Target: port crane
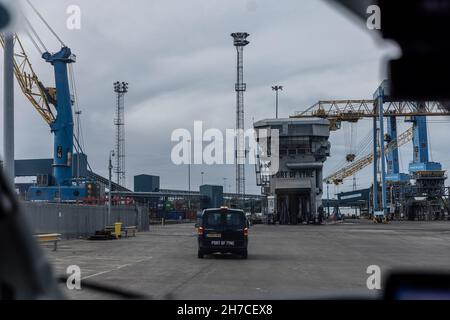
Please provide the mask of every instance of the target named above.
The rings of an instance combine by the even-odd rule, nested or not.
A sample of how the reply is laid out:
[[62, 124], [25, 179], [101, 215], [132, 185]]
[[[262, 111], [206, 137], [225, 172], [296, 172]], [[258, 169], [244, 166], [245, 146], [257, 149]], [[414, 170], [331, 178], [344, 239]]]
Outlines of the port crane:
[[[439, 102], [430, 102], [388, 101], [384, 107], [384, 116], [388, 117], [388, 126], [386, 135], [384, 135], [384, 140], [388, 144], [384, 147], [386, 155], [388, 175], [393, 178], [395, 174], [399, 174], [398, 165], [398, 153], [397, 148], [404, 145], [412, 140], [415, 140], [415, 150], [419, 150], [422, 156], [422, 160], [428, 160], [422, 155], [428, 152], [427, 148], [422, 147], [427, 140], [425, 116], [449, 116], [450, 112]], [[377, 118], [379, 115], [374, 105], [376, 101], [367, 99], [365, 100], [326, 100], [320, 101], [304, 111], [296, 112], [292, 118], [307, 118], [316, 117], [329, 119], [330, 125], [330, 131], [340, 130], [342, 122], [356, 122], [363, 118]], [[370, 153], [331, 174], [324, 178], [324, 182], [336, 184], [340, 184], [347, 178], [369, 165], [373, 162], [373, 153]], [[396, 117], [403, 117], [408, 121], [413, 123], [412, 127], [401, 134], [397, 136]], [[416, 162], [421, 161], [419, 155]], [[377, 154], [378, 158], [380, 154], [378, 150]], [[422, 145], [419, 149], [419, 143]]]
[[[72, 164], [73, 160], [73, 150], [82, 151], [78, 141], [74, 144], [74, 124], [72, 110], [72, 100], [69, 81], [68, 66], [76, 61], [76, 57], [68, 47], [57, 37], [61, 44], [61, 49], [55, 53], [50, 53], [39, 38], [38, 41], [45, 50], [44, 53], [30, 34], [30, 39], [40, 52], [44, 61], [52, 65], [54, 73], [55, 87], [46, 87], [39, 79], [24, 48], [23, 43], [17, 34], [14, 34], [14, 74], [21, 90], [35, 109], [49, 126], [54, 136], [53, 157], [53, 176], [38, 182], [38, 186], [29, 188], [28, 195], [28, 200], [42, 200], [51, 201], [55, 200], [74, 201], [81, 200], [93, 194], [97, 189], [94, 183], [86, 181], [74, 181]], [[30, 4], [51, 31], [56, 35], [35, 8]], [[28, 20], [24, 17], [36, 38], [38, 36]], [[0, 43], [4, 48], [4, 38], [0, 36]]]
[[[374, 162], [374, 185], [377, 185], [377, 161], [374, 161], [374, 155], [381, 159], [382, 202], [382, 209], [384, 213], [387, 207], [386, 200], [386, 182], [393, 184], [408, 183], [410, 178], [414, 178], [418, 186], [423, 190], [430, 188], [438, 188], [444, 186], [445, 174], [440, 163], [429, 162], [428, 138], [426, 116], [450, 116], [450, 111], [439, 101], [397, 101], [391, 100], [388, 93], [389, 89], [385, 80], [374, 94], [373, 99], [359, 100], [334, 100], [320, 101], [306, 110], [295, 114], [292, 118], [307, 118], [314, 117], [325, 118], [330, 121], [330, 130], [335, 131], [341, 128], [341, 122], [356, 122], [363, 118], [373, 118], [373, 152], [357, 160], [342, 168], [325, 178], [325, 182], [339, 184], [346, 178], [353, 175], [358, 171]], [[399, 173], [398, 147], [412, 140], [414, 157], [409, 166], [409, 174]], [[412, 127], [397, 137], [397, 117], [405, 117], [405, 122], [412, 122]], [[378, 209], [378, 189], [373, 188], [374, 210]], [[379, 125], [382, 147], [377, 148], [377, 127]], [[383, 120], [387, 116], [387, 133], [384, 135], [384, 125]], [[385, 155], [387, 164], [387, 174], [385, 168]], [[377, 117], [379, 122], [377, 126]]]

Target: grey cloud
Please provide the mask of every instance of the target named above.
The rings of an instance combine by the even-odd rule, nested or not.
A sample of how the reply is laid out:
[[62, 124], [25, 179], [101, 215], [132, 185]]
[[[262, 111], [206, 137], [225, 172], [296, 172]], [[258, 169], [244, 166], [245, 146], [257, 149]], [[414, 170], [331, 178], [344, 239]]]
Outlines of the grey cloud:
[[[274, 102], [270, 86], [276, 82], [286, 87], [280, 98], [281, 115], [286, 116], [308, 107], [320, 99], [369, 97], [383, 78], [382, 57], [394, 50], [392, 46], [380, 45], [375, 38], [321, 1], [286, 0], [281, 3], [273, 1], [178, 0], [164, 1], [132, 0], [128, 1], [72, 0], [42, 0], [33, 2], [78, 56], [75, 68], [87, 152], [93, 168], [101, 174], [106, 174], [108, 152], [113, 146], [114, 130], [113, 126], [114, 98], [112, 83], [117, 80], [130, 82], [130, 90], [126, 97], [127, 185], [132, 188], [132, 175], [140, 173], [161, 174], [163, 188], [187, 188], [187, 168], [170, 164], [171, 132], [177, 128], [191, 129], [195, 120], [203, 120], [206, 127], [233, 128], [235, 121], [235, 53], [230, 33], [237, 31], [249, 31], [251, 44], [245, 49], [245, 80], [248, 86], [246, 97], [246, 125], [250, 128], [252, 121], [273, 116]], [[47, 127], [31, 108], [28, 102], [17, 91], [16, 144], [16, 158], [49, 157], [52, 152], [52, 137]], [[222, 184], [224, 176], [234, 190], [234, 166], [193, 166], [193, 188], [200, 184], [200, 172], [205, 171], [205, 182]], [[82, 10], [82, 28], [79, 32], [65, 29], [67, 5], [78, 4]], [[53, 83], [52, 71], [28, 43], [30, 57], [40, 77], [47, 83]], [[333, 155], [326, 168], [344, 157], [343, 140], [333, 137]], [[247, 192], [257, 193], [253, 166], [247, 166]], [[53, 51], [58, 49], [58, 43], [40, 25], [38, 29]]]

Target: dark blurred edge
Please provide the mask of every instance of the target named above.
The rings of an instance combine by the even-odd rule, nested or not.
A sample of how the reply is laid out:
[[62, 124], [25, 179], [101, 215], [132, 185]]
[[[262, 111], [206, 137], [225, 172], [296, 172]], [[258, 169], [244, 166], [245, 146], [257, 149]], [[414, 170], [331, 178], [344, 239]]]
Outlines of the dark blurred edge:
[[403, 1], [381, 0], [376, 1], [366, 0], [327, 0], [327, 2], [341, 7], [355, 15], [365, 24], [368, 17], [366, 10], [369, 5], [378, 5], [381, 10], [381, 33], [383, 38], [392, 40], [398, 43], [402, 51], [402, 57], [389, 62], [389, 76], [392, 97], [399, 101], [410, 100], [441, 101], [446, 108], [450, 108], [450, 63], [448, 55], [450, 48], [450, 43], [447, 38], [450, 27], [450, 0], [415, 0]]
[[11, 19], [11, 16], [9, 11], [5, 5], [0, 1], [0, 30], [1, 30], [6, 27], [10, 23]]
[[450, 273], [443, 271], [433, 271], [435, 272], [427, 271], [422, 272], [412, 271], [394, 271], [387, 278], [384, 287], [384, 300], [391, 301], [399, 299], [402, 290], [407, 290], [411, 293], [423, 294], [429, 292], [438, 292], [443, 293], [446, 297], [447, 300], [450, 295]]

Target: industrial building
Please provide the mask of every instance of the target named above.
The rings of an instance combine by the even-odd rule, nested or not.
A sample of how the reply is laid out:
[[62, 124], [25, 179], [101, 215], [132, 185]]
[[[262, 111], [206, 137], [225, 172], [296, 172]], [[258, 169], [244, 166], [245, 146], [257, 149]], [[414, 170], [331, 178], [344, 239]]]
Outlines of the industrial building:
[[219, 208], [219, 207], [224, 205], [223, 186], [203, 185], [201, 186], [200, 187], [200, 195], [204, 196], [207, 198], [207, 202], [203, 203], [203, 208], [201, 209], [212, 208]]
[[160, 189], [160, 177], [151, 175], [142, 174], [140, 175], [134, 176], [134, 191], [137, 192], [158, 192]]
[[[275, 214], [280, 224], [296, 224], [304, 222], [318, 222], [321, 218], [322, 203], [321, 199], [323, 191], [322, 176], [323, 164], [330, 154], [329, 131], [329, 122], [324, 119], [266, 119], [254, 123], [254, 128], [258, 130], [279, 130], [279, 168], [278, 173], [271, 175], [268, 179], [258, 178], [264, 194], [275, 198]], [[261, 168], [257, 169], [257, 175], [263, 175]]]

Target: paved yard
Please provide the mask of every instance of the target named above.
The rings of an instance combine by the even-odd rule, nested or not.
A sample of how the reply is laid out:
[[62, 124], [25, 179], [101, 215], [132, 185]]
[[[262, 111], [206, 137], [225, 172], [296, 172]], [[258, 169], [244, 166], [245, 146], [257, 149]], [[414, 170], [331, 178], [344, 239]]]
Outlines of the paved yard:
[[[322, 294], [375, 294], [366, 289], [366, 268], [370, 265], [379, 265], [384, 273], [393, 268], [450, 270], [450, 222], [394, 222], [388, 225], [375, 225], [366, 221], [357, 222], [334, 225], [270, 226], [258, 225], [251, 228], [248, 261], [233, 257], [210, 256], [202, 260], [197, 258], [197, 246], [194, 226], [190, 224], [151, 226], [151, 232], [139, 233], [136, 238], [108, 241], [73, 240], [61, 242], [57, 252], [45, 249], [58, 275], [63, 275], [68, 265], [78, 265], [82, 272], [82, 278], [94, 282], [143, 293], [157, 299], [173, 298], [188, 299], [290, 298], [315, 297]], [[78, 291], [69, 291], [62, 286], [68, 297], [76, 299], [88, 299], [111, 298], [109, 296], [85, 289]]]

